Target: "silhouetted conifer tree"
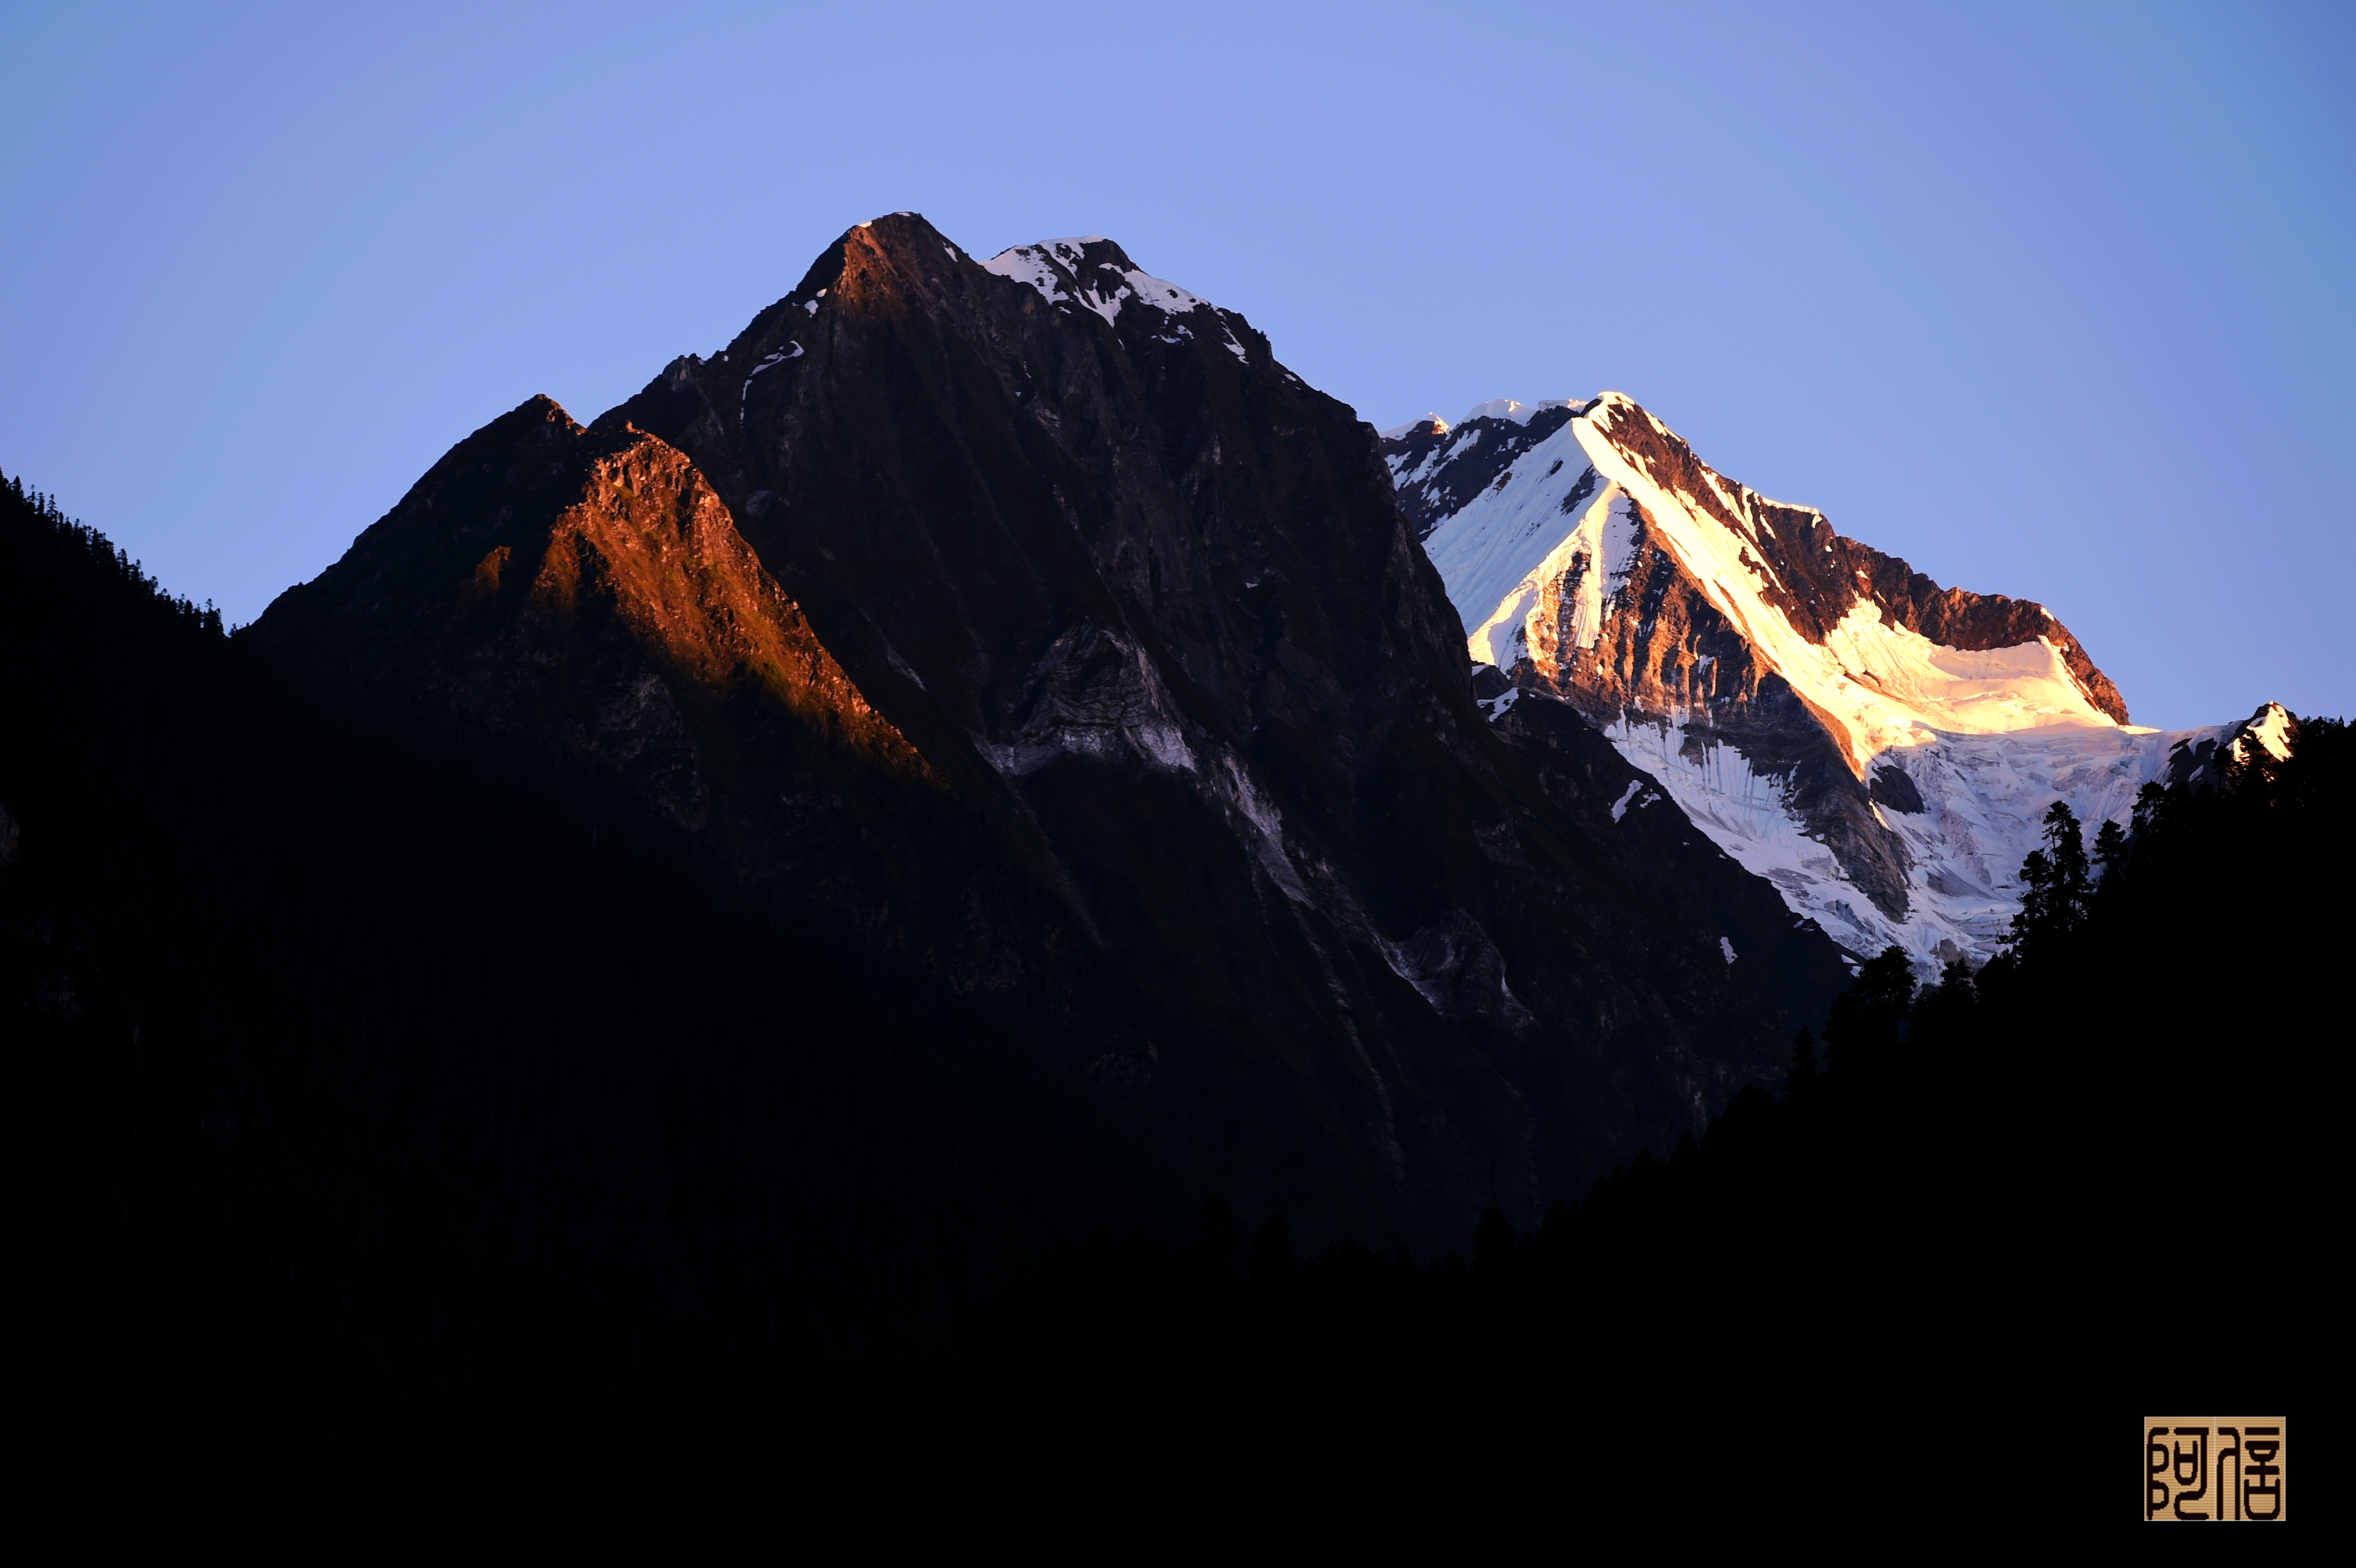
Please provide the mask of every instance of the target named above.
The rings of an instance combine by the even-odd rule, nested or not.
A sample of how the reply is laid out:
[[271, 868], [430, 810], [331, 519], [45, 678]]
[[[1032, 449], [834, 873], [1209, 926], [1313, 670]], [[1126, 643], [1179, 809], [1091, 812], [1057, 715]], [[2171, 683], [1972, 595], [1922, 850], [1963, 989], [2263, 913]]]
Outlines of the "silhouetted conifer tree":
[[1861, 966], [1849, 989], [1835, 1000], [1826, 1026], [1826, 1068], [1833, 1073], [1880, 1072], [1896, 1055], [1914, 991], [1911, 960], [1905, 950], [1893, 944]]
[[2128, 855], [2129, 847], [2126, 834], [2115, 821], [2105, 819], [2098, 829], [2094, 854], [2099, 871], [2101, 886], [2112, 886], [2124, 868]]
[[2090, 891], [2088, 859], [2079, 823], [2064, 801], [2052, 802], [2042, 821], [2046, 848], [2029, 852], [2021, 869], [2022, 906], [2011, 922], [2013, 947], [2026, 953], [2062, 944], [2083, 924]]
[[1819, 1080], [1819, 1072], [1813, 1029], [1804, 1027], [1794, 1038], [1790, 1065], [1783, 1088], [1786, 1102], [1797, 1102], [1813, 1093]]
[[1485, 1210], [1475, 1232], [1473, 1266], [1475, 1276], [1489, 1280], [1501, 1280], [1510, 1272], [1518, 1243], [1517, 1234], [1510, 1222], [1496, 1206], [1493, 1205]]
[[1272, 1211], [1255, 1233], [1251, 1248], [1249, 1270], [1252, 1283], [1264, 1288], [1281, 1286], [1290, 1282], [1296, 1266], [1290, 1228], [1281, 1211]]
[[1239, 1246], [1234, 1211], [1224, 1196], [1214, 1192], [1207, 1198], [1197, 1221], [1190, 1253], [1198, 1265], [1215, 1272], [1228, 1272], [1233, 1270]]
[[2083, 922], [2089, 882], [2089, 862], [2081, 826], [2065, 802], [2057, 800], [2049, 807], [2044, 821], [2058, 901], [2054, 912], [2065, 930], [2073, 931]]

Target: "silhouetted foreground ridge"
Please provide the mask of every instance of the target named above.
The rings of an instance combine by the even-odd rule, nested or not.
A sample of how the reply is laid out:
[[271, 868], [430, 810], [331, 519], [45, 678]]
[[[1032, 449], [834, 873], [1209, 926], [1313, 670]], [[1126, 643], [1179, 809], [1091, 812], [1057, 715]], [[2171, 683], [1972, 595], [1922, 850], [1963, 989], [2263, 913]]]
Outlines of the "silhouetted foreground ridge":
[[[2281, 763], [2253, 746], [2214, 789], [2147, 787], [2128, 833], [2105, 825], [2090, 859], [2079, 824], [2056, 805], [2010, 951], [1975, 974], [1959, 962], [1919, 990], [1896, 947], [1865, 965], [1816, 1038], [1802, 1034], [1780, 1093], [1751, 1090], [1664, 1161], [1645, 1155], [1523, 1234], [1491, 1210], [1471, 1256], [1424, 1264], [1345, 1243], [1299, 1260], [1279, 1215], [1241, 1243], [1231, 1211], [1214, 1198], [1191, 1242], [1172, 1250], [1139, 1233], [1066, 1249], [967, 1336], [955, 1360], [910, 1384], [908, 1430], [1216, 1435], [1220, 1444], [1290, 1454], [1303, 1439], [1349, 1438], [1393, 1452], [1475, 1434], [1509, 1439], [1499, 1470], [1594, 1463], [1613, 1477], [1651, 1473], [1627, 1446], [1637, 1435], [1698, 1484], [1696, 1504], [1776, 1483], [1755, 1449], [1758, 1423], [1841, 1447], [1843, 1474], [1864, 1489], [1924, 1484], [1905, 1435], [1925, 1420], [1978, 1441], [2005, 1425], [1994, 1409], [2050, 1411], [2074, 1452], [2089, 1409], [2179, 1385], [2165, 1370], [2189, 1332], [2154, 1294], [2205, 1302], [2267, 1347], [2267, 1363], [2216, 1371], [2225, 1384], [2280, 1395], [2314, 1385], [2323, 1238], [2303, 1227], [2322, 1145], [2297, 1110], [2319, 1076], [2340, 1008], [2292, 978], [2332, 973], [2334, 935], [2311, 900], [2345, 881], [2355, 755], [2343, 722], [2309, 720]], [[1858, 1445], [1878, 1422], [1889, 1441]]]
[[1260, 1451], [1312, 1436], [1413, 1453], [1476, 1434], [1516, 1434], [1526, 1458], [1593, 1451], [1625, 1420], [1677, 1418], [1692, 1463], [1736, 1467], [1735, 1437], [1765, 1401], [1808, 1412], [1922, 1410], [1958, 1397], [2131, 1398], [2180, 1332], [2151, 1292], [2263, 1318], [2278, 1365], [2299, 1366], [2315, 1275], [2297, 1219], [2322, 1140], [2294, 1109], [2330, 1094], [2339, 929], [2311, 906], [2347, 883], [2351, 752], [2343, 723], [2306, 720], [2286, 762], [2254, 753], [2212, 788], [2146, 791], [2132, 828], [2094, 840], [2057, 810], [2009, 955], [1918, 990], [1896, 949], [1866, 965], [1772, 1093], [1745, 1090], [1699, 1138], [1635, 1160], [1523, 1233], [1493, 1209], [1465, 1260], [1336, 1243], [1302, 1256], [1283, 1218], [1208, 1202], [1190, 1234], [1145, 1222], [1045, 1252], [1073, 1205], [1040, 1197], [996, 1088], [958, 1071], [954, 1040], [914, 1042], [761, 919], [582, 826], [584, 811], [408, 758], [307, 715], [202, 610], [169, 597], [103, 540], [13, 484], [0, 490], [0, 676], [9, 698], [0, 788], [0, 971], [28, 1403], [57, 1459], [135, 1465], [295, 1456], [336, 1470], [391, 1461], [465, 1476], [519, 1463], [666, 1467], [762, 1488], [823, 1473], [950, 1474], [1041, 1453]]
[[487, 1433], [556, 1430], [631, 1392], [711, 1371], [841, 1362], [884, 1320], [924, 1341], [1029, 1264], [1046, 1238], [985, 1122], [957, 1108], [956, 1077], [841, 987], [825, 965], [556, 805], [381, 749], [307, 714], [222, 633], [218, 616], [167, 597], [102, 539], [11, 483], [0, 489], [0, 688], [8, 695], [0, 785], [0, 994], [30, 1399], [58, 1455], [109, 1463], [277, 1454], [348, 1466], [364, 1455], [463, 1455]]

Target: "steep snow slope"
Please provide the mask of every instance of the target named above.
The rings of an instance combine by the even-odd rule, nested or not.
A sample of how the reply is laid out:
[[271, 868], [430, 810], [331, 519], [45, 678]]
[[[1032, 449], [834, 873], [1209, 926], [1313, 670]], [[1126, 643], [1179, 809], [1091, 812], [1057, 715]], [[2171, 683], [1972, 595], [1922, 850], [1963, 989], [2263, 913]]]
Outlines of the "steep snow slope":
[[[2029, 850], [2039, 846], [2041, 816], [2052, 801], [2065, 800], [2091, 834], [2104, 818], [2126, 823], [2136, 794], [2146, 781], [2172, 782], [2196, 774], [2217, 743], [2251, 732], [2276, 757], [2286, 754], [2287, 714], [2270, 703], [2245, 723], [2169, 732], [2107, 725], [2063, 724], [1991, 734], [1935, 733], [1911, 745], [1899, 764], [1905, 784], [1887, 780], [1872, 809], [1910, 849], [1916, 880], [1905, 916], [1894, 920], [1860, 892], [1822, 841], [1810, 837], [1777, 781], [1753, 773], [1735, 749], [1696, 735], [1688, 723], [1629, 716], [1605, 731], [1623, 757], [1652, 774], [1701, 829], [1741, 865], [1773, 882], [1795, 912], [1816, 919], [1837, 942], [1862, 955], [1896, 943], [1927, 965], [1962, 955], [1981, 963], [2003, 944], [2019, 901], [2017, 873]], [[1901, 804], [1888, 798], [1910, 790], [1916, 799]]]
[[1957, 955], [1991, 955], [2017, 906], [2014, 880], [2050, 802], [2063, 799], [2088, 825], [2125, 816], [2143, 782], [2188, 776], [2217, 743], [2247, 730], [2279, 755], [2291, 720], [2269, 707], [2244, 724], [2167, 734], [2130, 726], [2119, 695], [2051, 612], [2029, 603], [1943, 589], [1895, 560], [1834, 534], [1820, 512], [1772, 501], [1708, 470], [1666, 427], [1622, 395], [1579, 402], [1487, 402], [1452, 427], [1435, 418], [1383, 433], [1394, 481], [1466, 627], [1472, 660], [1505, 673], [1515, 691], [1491, 705], [1500, 714], [1519, 696], [1556, 697], [1580, 709], [1737, 861], [1775, 882], [1790, 905], [1858, 952], [1898, 943], [1927, 965]]

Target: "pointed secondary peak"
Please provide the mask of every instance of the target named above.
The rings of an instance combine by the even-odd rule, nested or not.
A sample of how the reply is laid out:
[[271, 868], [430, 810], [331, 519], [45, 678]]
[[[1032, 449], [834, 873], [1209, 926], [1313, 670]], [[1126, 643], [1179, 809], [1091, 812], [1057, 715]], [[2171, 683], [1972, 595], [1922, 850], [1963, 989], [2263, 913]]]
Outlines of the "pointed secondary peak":
[[1458, 421], [1460, 425], [1482, 419], [1494, 419], [1525, 425], [1537, 414], [1547, 410], [1575, 406], [1570, 399], [1555, 399], [1528, 403], [1511, 399], [1499, 399], [1477, 404]]
[[939, 233], [920, 213], [904, 210], [891, 213], [860, 223], [845, 232], [843, 239], [848, 240], [856, 235], [865, 234], [880, 244], [888, 246], [905, 243], [941, 240]]
[[902, 211], [870, 219], [846, 230], [815, 260], [784, 302], [813, 312], [820, 298], [864, 282], [878, 272], [918, 278], [939, 266], [944, 256], [954, 261], [965, 256], [919, 213]]
[[1400, 441], [1415, 436], [1445, 436], [1453, 428], [1434, 411], [1418, 420], [1379, 431], [1378, 437], [1385, 441]]
[[583, 429], [555, 400], [543, 393], [535, 393], [485, 430], [488, 430], [510, 424], [522, 425], [537, 422], [561, 426], [568, 434]]
[[1116, 242], [1099, 235], [1046, 240], [1012, 247], [981, 264], [989, 271], [1032, 286], [1051, 304], [1078, 304], [1115, 323], [1123, 306], [1134, 302], [1169, 315], [1185, 315], [1213, 305], [1173, 283], [1142, 272]]
[[1135, 264], [1118, 243], [1099, 234], [1049, 240], [1011, 247], [983, 263], [988, 269], [1012, 277], [1015, 269], [1026, 265], [1046, 265], [1075, 275], [1091, 269], [1109, 267], [1120, 271], [1131, 270]]
[[1579, 415], [1608, 430], [1621, 413], [1633, 415], [1663, 430], [1666, 429], [1633, 398], [1620, 391], [1605, 389], [1576, 411]]
[[2254, 741], [2276, 762], [2287, 759], [2300, 727], [2297, 717], [2278, 703], [2269, 701], [2263, 704], [2237, 728], [2233, 743], [2236, 758], [2246, 758], [2245, 741]]

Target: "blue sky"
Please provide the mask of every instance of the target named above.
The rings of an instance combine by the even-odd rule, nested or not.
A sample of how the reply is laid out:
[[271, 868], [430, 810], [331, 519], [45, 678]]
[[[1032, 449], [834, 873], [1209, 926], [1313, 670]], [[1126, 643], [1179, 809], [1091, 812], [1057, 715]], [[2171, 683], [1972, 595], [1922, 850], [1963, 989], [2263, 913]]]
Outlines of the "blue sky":
[[2043, 600], [2081, 636], [2145, 722], [2174, 727], [2238, 717], [2269, 697], [2307, 713], [2352, 709], [2350, 368], [2356, 366], [2356, 7], [2278, 5], [1058, 6], [1008, 7], [1, 7], [0, 463], [129, 547], [168, 583], [242, 620], [329, 562], [452, 443], [537, 390], [586, 420], [643, 384], [674, 354], [722, 345], [846, 226], [888, 209], [917, 208], [970, 251], [1087, 231], [1113, 235], [1144, 266], [1253, 319], [1290, 367], [1380, 426], [1495, 397], [1635, 395], [1718, 467], [1955, 585]]

